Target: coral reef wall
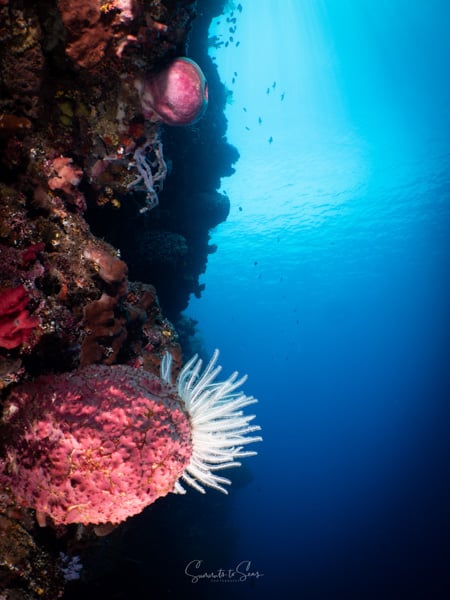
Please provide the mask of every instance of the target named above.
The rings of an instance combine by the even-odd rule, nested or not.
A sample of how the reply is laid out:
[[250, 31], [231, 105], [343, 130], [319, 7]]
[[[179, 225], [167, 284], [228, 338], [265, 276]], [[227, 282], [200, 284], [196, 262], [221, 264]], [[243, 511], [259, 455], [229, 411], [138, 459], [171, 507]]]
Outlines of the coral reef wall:
[[[158, 374], [162, 356], [169, 351], [174, 360], [174, 376], [183, 359], [176, 326], [188, 331], [181, 315], [191, 295], [201, 295], [200, 277], [214, 248], [209, 242], [209, 230], [228, 217], [229, 199], [219, 192], [220, 178], [231, 174], [239, 153], [226, 142], [225, 91], [208, 53], [207, 32], [211, 19], [222, 12], [226, 0], [113, 0], [106, 2], [95, 0], [0, 0], [0, 394], [3, 401], [16, 385], [46, 374], [64, 373], [94, 364], [121, 364]], [[33, 512], [10, 505], [5, 491], [0, 488], [0, 594], [2, 598], [60, 598], [65, 582], [78, 572], [77, 544], [88, 544], [94, 533], [59, 527], [45, 534], [38, 530]], [[184, 55], [198, 64], [191, 71], [203, 86], [182, 115], [193, 115], [186, 127], [167, 126], [161, 112], [151, 110], [157, 99], [150, 95], [153, 81]], [[189, 89], [197, 90], [195, 80]], [[179, 124], [190, 120], [183, 116]]]
[[187, 54], [199, 64], [207, 77], [209, 92], [209, 104], [206, 113], [201, 120], [189, 127], [165, 127], [162, 133], [162, 141], [169, 174], [159, 195], [160, 203], [156, 209], [139, 215], [129, 203], [118, 212], [109, 206], [109, 220], [105, 221], [104, 214], [96, 208], [90, 216], [95, 231], [121, 249], [122, 255], [129, 264], [131, 277], [156, 285], [162, 308], [170, 319], [177, 323], [181, 312], [186, 308], [191, 294], [200, 296], [202, 288], [198, 278], [206, 269], [208, 255], [217, 250], [209, 241], [209, 231], [227, 218], [229, 210], [229, 200], [227, 196], [218, 192], [221, 178], [229, 176], [234, 172], [233, 165], [239, 158], [238, 150], [226, 142], [226, 120], [224, 113], [227, 96], [225, 87], [220, 80], [216, 67], [208, 53], [208, 28], [212, 19], [223, 11], [226, 0], [197, 2], [197, 13], [187, 45]]

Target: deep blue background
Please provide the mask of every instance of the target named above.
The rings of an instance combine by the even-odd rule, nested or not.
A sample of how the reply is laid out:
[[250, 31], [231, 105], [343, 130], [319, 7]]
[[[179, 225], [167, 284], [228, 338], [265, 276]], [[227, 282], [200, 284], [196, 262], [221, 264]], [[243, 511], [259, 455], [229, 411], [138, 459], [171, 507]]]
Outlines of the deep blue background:
[[188, 313], [199, 320], [207, 350], [219, 347], [225, 374], [237, 369], [250, 375], [245, 390], [260, 399], [255, 409], [265, 437], [256, 458], [248, 459], [243, 471], [229, 474], [237, 483], [226, 500], [227, 545], [220, 553], [221, 526], [217, 523], [213, 539], [203, 532], [198, 553], [210, 570], [232, 566], [244, 559], [265, 575], [252, 584], [201, 584], [209, 596], [268, 598], [280, 593], [306, 599], [442, 599], [450, 597], [450, 326], [450, 76], [450, 5], [444, 0], [241, 0], [242, 13], [235, 8], [216, 21], [211, 33], [229, 45], [210, 50], [231, 93], [228, 109], [229, 139], [242, 153], [235, 176], [222, 182], [232, 202], [231, 218], [212, 235], [219, 251], [210, 258], [203, 297], [191, 303]]

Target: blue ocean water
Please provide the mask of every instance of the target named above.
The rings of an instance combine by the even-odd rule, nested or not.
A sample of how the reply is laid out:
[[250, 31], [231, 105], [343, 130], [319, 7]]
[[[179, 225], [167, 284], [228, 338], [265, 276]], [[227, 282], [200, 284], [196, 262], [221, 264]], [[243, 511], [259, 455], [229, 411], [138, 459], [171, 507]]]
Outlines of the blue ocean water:
[[251, 560], [251, 568], [265, 574], [240, 583], [214, 584], [214, 596], [267, 598], [282, 592], [305, 600], [450, 598], [450, 310], [450, 39], [448, 32], [450, 5], [445, 0], [260, 0], [229, 3], [228, 12], [215, 21], [210, 34], [228, 43], [210, 51], [231, 94], [227, 110], [228, 138], [242, 154], [233, 176], [222, 181], [233, 206], [228, 220], [212, 233], [219, 250], [209, 260], [202, 299], [192, 301], [187, 314], [198, 319], [207, 351], [219, 347], [225, 375], [236, 369], [250, 375], [244, 390], [260, 399], [254, 409], [265, 436], [257, 457], [248, 459], [241, 473], [229, 473], [236, 482], [226, 502], [235, 533], [233, 549], [209, 564], [205, 547], [205, 565], [212, 570]]

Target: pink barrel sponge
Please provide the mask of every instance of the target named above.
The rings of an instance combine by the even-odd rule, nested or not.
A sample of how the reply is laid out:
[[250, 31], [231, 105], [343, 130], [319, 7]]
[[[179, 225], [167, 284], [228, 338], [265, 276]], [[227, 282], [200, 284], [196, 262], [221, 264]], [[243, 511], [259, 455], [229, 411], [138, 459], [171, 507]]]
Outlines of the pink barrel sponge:
[[0, 463], [0, 483], [10, 499], [21, 506], [35, 509], [39, 525], [45, 525], [48, 517], [56, 524], [116, 524], [137, 513], [160, 497], [171, 492], [185, 494], [184, 483], [205, 494], [205, 486], [226, 493], [231, 481], [222, 475], [224, 469], [241, 466], [240, 459], [257, 454], [245, 447], [263, 438], [251, 434], [261, 428], [251, 423], [255, 416], [244, 414], [243, 409], [257, 400], [236, 390], [247, 380], [236, 372], [222, 381], [216, 380], [222, 368], [216, 364], [219, 352], [215, 351], [204, 371], [202, 361], [197, 355], [190, 359], [181, 370], [176, 381], [172, 384], [172, 357], [168, 352], [163, 356], [160, 378], [141, 369], [120, 365], [91, 365], [70, 373], [43, 376], [14, 388], [5, 403], [2, 424], [5, 442]]
[[56, 524], [84, 523], [119, 523], [171, 491], [182, 474], [192, 455], [191, 430], [188, 416], [173, 387], [142, 370], [122, 365], [111, 366], [92, 365], [75, 372], [53, 376], [43, 376], [14, 390], [7, 401], [4, 416], [8, 437], [15, 442], [7, 447], [7, 456], [3, 470], [9, 489], [18, 504], [35, 509], [39, 524], [45, 525], [47, 516]]
[[159, 120], [169, 125], [186, 125], [194, 123], [201, 118], [207, 108], [208, 100], [208, 86], [204, 75], [199, 66], [189, 58], [180, 57], [173, 60], [160, 72], [147, 76], [140, 85], [142, 111], [145, 118], [155, 121]]

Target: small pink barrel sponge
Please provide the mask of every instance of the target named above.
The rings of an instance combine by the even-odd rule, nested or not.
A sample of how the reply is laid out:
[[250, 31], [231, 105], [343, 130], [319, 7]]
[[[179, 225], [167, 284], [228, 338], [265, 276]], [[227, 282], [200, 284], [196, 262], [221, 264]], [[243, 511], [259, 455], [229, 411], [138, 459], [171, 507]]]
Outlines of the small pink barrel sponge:
[[160, 497], [172, 491], [190, 459], [192, 452], [191, 430], [188, 416], [173, 387], [144, 371], [123, 365], [92, 365], [75, 372], [53, 376], [43, 376], [14, 390], [7, 401], [4, 414], [6, 433], [15, 444], [6, 447], [2, 478], [19, 505], [35, 508], [39, 523], [44, 526], [47, 515], [56, 524], [84, 523], [118, 523], [137, 513]]
[[169, 125], [186, 125], [194, 123], [201, 118], [207, 108], [208, 100], [208, 86], [204, 75], [199, 66], [193, 61], [185, 57], [179, 57], [170, 62], [164, 69], [156, 74], [146, 77], [141, 86], [141, 101], [143, 114], [146, 119], [153, 120], [159, 120]]

